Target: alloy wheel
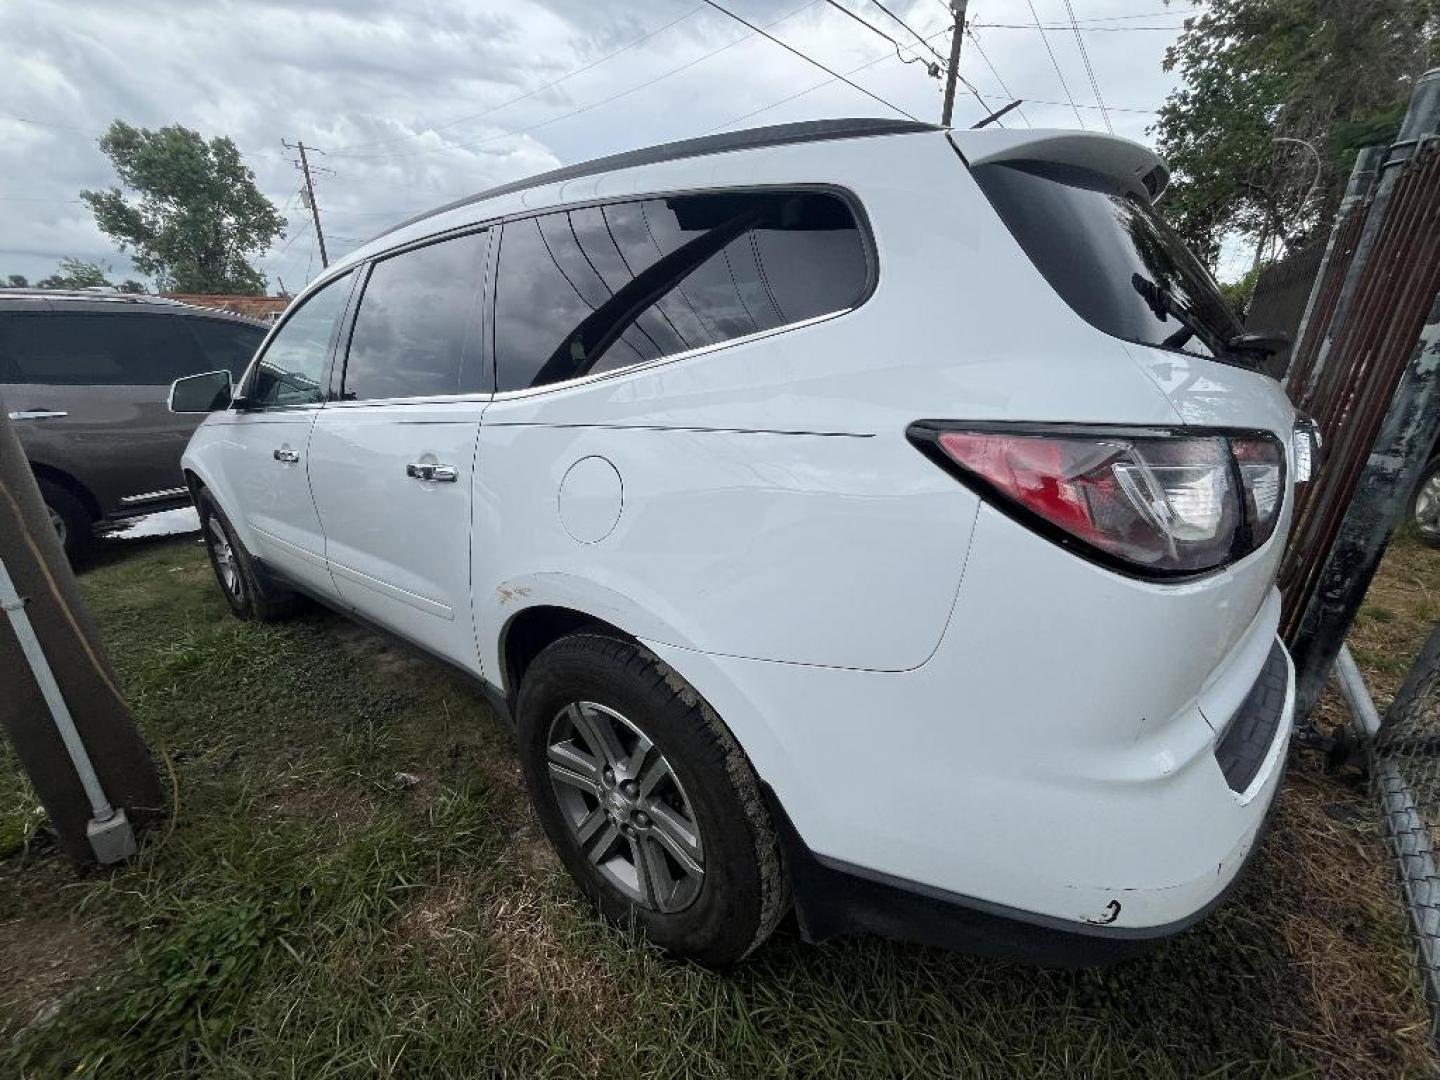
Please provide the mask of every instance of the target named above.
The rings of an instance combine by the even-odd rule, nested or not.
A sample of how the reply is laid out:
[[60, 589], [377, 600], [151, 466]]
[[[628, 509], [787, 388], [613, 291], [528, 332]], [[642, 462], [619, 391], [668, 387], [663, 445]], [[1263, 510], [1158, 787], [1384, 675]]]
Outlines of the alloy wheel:
[[704, 853], [699, 825], [690, 801], [668, 760], [639, 729], [617, 711], [594, 702], [580, 701], [566, 706], [553, 718], [547, 740], [547, 767], [564, 821], [578, 846], [603, 877], [636, 905], [663, 913], [675, 913], [689, 906], [700, 893], [704, 877]]
[[1414, 514], [1415, 524], [1419, 531], [1430, 537], [1440, 536], [1440, 470], [1427, 479], [1421, 487], [1416, 497]]
[[65, 520], [61, 514], [54, 508], [47, 504], [46, 508], [52, 525], [62, 546], [66, 544], [68, 537], [68, 532]]
[[239, 597], [241, 593], [241, 581], [238, 563], [232, 547], [219, 521], [214, 516], [207, 518], [206, 529], [207, 537], [222, 586], [231, 596]]

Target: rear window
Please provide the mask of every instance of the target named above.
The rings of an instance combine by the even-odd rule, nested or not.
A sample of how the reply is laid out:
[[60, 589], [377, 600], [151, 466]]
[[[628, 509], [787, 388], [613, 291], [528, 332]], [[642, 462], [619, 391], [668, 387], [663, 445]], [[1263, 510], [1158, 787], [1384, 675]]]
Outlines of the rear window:
[[204, 360], [194, 339], [172, 315], [132, 312], [107, 313], [17, 313], [0, 316], [0, 382], [12, 384], [72, 385], [167, 385], [175, 379], [205, 370]]
[[854, 307], [865, 297], [869, 273], [865, 244], [858, 224], [845, 200], [822, 192], [774, 192], [688, 195], [573, 209], [507, 222], [501, 238], [495, 320], [495, 348], [499, 391], [524, 389], [634, 365]]
[[1119, 189], [1114, 181], [1086, 170], [1046, 163], [1020, 162], [977, 166], [971, 173], [1036, 267], [1071, 308], [1099, 330], [1125, 340], [1209, 358], [1238, 359], [1227, 344], [1243, 330], [1211, 276], [1148, 202]]

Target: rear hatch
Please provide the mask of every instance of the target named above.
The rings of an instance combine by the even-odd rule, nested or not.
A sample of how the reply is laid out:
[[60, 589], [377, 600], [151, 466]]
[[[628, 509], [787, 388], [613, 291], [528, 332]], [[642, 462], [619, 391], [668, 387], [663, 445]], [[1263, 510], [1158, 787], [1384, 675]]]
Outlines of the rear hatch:
[[1131, 356], [1168, 396], [1184, 424], [1262, 428], [1288, 440], [1294, 414], [1277, 382], [1259, 371], [1265, 353], [1239, 340], [1245, 331], [1209, 272], [1189, 251], [1155, 204], [1168, 182], [1168, 169], [1149, 149], [1127, 140], [1096, 133], [1028, 131], [971, 131], [950, 133], [977, 183], [1022, 248], [1058, 295], [1087, 323], [1124, 343]]

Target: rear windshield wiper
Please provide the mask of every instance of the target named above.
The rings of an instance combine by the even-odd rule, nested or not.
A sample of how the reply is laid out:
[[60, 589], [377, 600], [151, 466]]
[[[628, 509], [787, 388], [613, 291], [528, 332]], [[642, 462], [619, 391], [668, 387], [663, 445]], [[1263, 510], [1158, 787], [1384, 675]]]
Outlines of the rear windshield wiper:
[[1168, 289], [1146, 278], [1137, 272], [1132, 274], [1131, 285], [1161, 322], [1172, 318], [1181, 323], [1181, 328], [1160, 342], [1162, 347], [1179, 350], [1193, 337], [1199, 337], [1215, 353], [1235, 351], [1229, 340], [1222, 339], [1210, 328], [1187, 306], [1176, 300]]
[[1292, 342], [1290, 335], [1282, 332], [1246, 332], [1232, 337], [1227, 341], [1227, 347], [1230, 351], [1254, 353], [1264, 356], [1272, 355], [1289, 346]]

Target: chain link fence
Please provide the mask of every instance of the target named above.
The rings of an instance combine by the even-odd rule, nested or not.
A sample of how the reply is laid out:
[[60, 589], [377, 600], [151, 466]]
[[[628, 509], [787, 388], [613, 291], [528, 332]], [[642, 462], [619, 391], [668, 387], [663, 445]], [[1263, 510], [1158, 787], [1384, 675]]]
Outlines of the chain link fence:
[[1369, 766], [1381, 804], [1387, 840], [1397, 861], [1400, 886], [1411, 916], [1426, 999], [1431, 1011], [1433, 1034], [1440, 1035], [1440, 871], [1437, 867], [1436, 843], [1440, 836], [1440, 624], [1436, 626], [1412, 666], [1370, 747]]

